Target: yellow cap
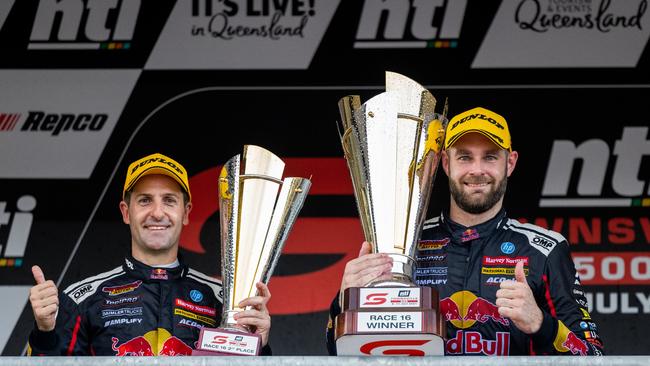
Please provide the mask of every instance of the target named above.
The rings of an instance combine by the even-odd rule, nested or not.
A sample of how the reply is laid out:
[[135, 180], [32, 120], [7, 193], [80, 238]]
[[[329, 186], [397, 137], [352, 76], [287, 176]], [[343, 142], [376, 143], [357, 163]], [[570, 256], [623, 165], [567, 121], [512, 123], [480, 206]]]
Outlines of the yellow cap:
[[187, 193], [191, 202], [191, 197], [187, 173], [185, 169], [181, 164], [170, 158], [159, 153], [154, 153], [131, 163], [127, 171], [123, 192], [123, 199], [126, 192], [131, 189], [141, 177], [153, 174], [160, 174], [168, 176], [172, 178], [178, 182], [183, 190]]
[[444, 149], [449, 149], [458, 139], [467, 133], [472, 132], [477, 132], [482, 134], [491, 139], [497, 145], [512, 152], [511, 145], [511, 138], [506, 120], [500, 115], [481, 107], [477, 107], [454, 116], [448, 124], [445, 137]]

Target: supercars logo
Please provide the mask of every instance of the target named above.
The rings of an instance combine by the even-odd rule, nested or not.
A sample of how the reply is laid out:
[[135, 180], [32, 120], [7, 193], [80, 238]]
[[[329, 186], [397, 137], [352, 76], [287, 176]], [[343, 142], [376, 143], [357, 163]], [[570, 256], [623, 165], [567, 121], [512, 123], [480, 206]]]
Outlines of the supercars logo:
[[111, 296], [121, 295], [122, 294], [134, 291], [136, 289], [142, 284], [142, 280], [137, 280], [137, 281], [123, 285], [117, 286], [107, 287], [103, 287], [102, 290], [103, 292], [107, 293]]
[[388, 293], [383, 292], [385, 293], [375, 293], [369, 294], [367, 295], [365, 300], [367, 300], [361, 305], [380, 305], [386, 303]]

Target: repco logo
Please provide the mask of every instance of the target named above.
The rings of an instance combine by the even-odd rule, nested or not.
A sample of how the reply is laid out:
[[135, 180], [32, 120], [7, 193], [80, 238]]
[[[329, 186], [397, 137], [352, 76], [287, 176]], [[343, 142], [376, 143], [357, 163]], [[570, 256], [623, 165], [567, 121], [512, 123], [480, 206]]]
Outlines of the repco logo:
[[483, 114], [471, 114], [461, 119], [453, 124], [450, 130], [450, 131], [455, 129], [455, 128], [461, 124], [474, 119], [479, 119], [487, 121], [502, 130], [504, 129], [503, 125], [502, 125], [492, 118], [487, 116]]
[[105, 125], [108, 118], [108, 114], [89, 114], [83, 113], [79, 114], [65, 113], [59, 114], [51, 113], [47, 113], [40, 111], [30, 111], [21, 128], [21, 131], [40, 131], [49, 132], [54, 136], [58, 136], [61, 132], [74, 131], [100, 131]]
[[386, 303], [387, 300], [386, 297], [389, 293], [374, 293], [366, 296], [366, 302], [363, 303], [363, 305], [380, 305]]
[[366, 0], [362, 12], [354, 48], [425, 48], [429, 47], [442, 48], [455, 48], [459, 37], [467, 1], [463, 0], [446, 1], [442, 0]]
[[[612, 150], [605, 140], [591, 139], [578, 144], [568, 140], [555, 140], [551, 152], [545, 178], [540, 201], [540, 207], [615, 207], [650, 206], [650, 201], [647, 197], [650, 192], [646, 190], [647, 181], [640, 180], [643, 157], [650, 155], [650, 140], [648, 140], [648, 127], [624, 127], [621, 138], [615, 142]], [[605, 182], [608, 177], [611, 189], [618, 197], [608, 197], [604, 194]], [[577, 193], [569, 194], [570, 182], [577, 182], [577, 186], [573, 191]], [[581, 162], [579, 170], [574, 168], [575, 162]], [[614, 169], [608, 169], [612, 164]], [[612, 176], [607, 177], [610, 171]]]

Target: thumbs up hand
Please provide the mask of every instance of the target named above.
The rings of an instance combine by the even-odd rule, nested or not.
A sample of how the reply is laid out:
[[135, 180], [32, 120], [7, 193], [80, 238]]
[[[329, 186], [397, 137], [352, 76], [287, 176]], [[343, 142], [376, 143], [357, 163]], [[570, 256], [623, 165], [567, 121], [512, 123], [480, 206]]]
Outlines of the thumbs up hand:
[[518, 328], [526, 334], [532, 334], [538, 331], [542, 324], [543, 316], [541, 310], [537, 304], [531, 289], [527, 282], [524, 270], [524, 263], [521, 261], [515, 265], [515, 280], [505, 281], [501, 282], [500, 287], [496, 294], [497, 298], [496, 303], [500, 315], [509, 318], [514, 324]]
[[49, 280], [46, 281], [43, 272], [40, 267], [36, 265], [32, 267], [32, 272], [36, 283], [37, 284], [30, 289], [30, 296], [29, 298], [38, 329], [42, 331], [52, 331], [55, 327], [55, 321], [59, 303], [58, 294], [58, 290], [53, 281]]

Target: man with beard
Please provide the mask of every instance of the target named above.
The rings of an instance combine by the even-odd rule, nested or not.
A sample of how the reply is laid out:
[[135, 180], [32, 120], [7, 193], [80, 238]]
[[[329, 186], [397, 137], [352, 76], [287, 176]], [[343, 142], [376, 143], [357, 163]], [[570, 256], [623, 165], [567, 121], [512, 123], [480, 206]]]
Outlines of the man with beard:
[[[508, 218], [502, 206], [508, 178], [514, 171], [519, 154], [512, 150], [508, 125], [502, 116], [479, 106], [455, 116], [448, 124], [442, 154], [442, 167], [448, 178], [450, 190], [450, 207], [438, 217], [426, 221], [416, 253], [417, 268], [415, 281], [420, 286], [429, 286], [438, 289], [440, 301], [439, 310], [446, 319], [445, 355], [602, 355], [602, 343], [587, 310], [588, 306], [570, 254], [568, 242], [559, 233]], [[336, 354], [333, 319], [341, 312], [340, 299], [345, 288], [363, 286], [374, 280], [386, 280], [391, 278], [392, 259], [383, 253], [372, 253], [370, 244], [363, 242], [359, 257], [347, 263], [343, 276], [339, 296], [332, 302], [327, 337], [329, 354]]]

